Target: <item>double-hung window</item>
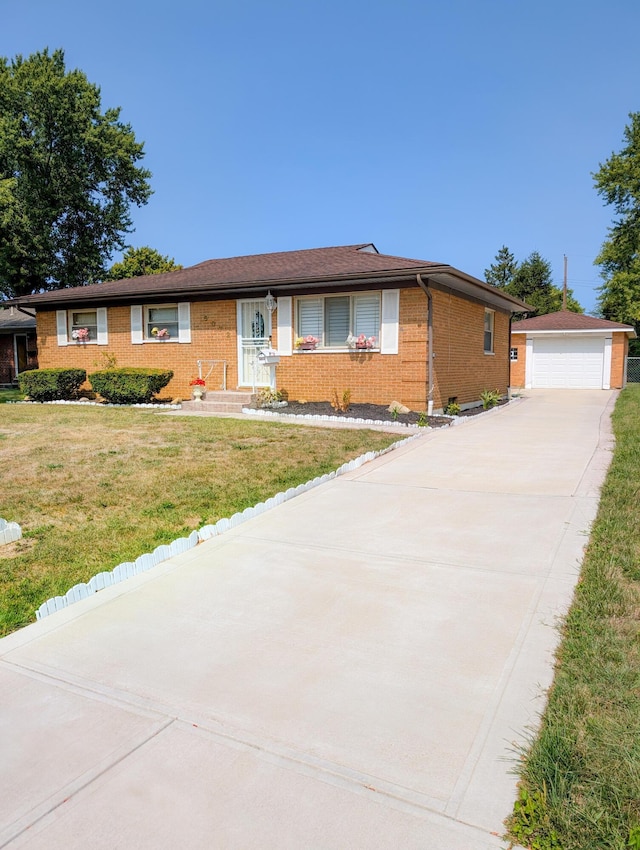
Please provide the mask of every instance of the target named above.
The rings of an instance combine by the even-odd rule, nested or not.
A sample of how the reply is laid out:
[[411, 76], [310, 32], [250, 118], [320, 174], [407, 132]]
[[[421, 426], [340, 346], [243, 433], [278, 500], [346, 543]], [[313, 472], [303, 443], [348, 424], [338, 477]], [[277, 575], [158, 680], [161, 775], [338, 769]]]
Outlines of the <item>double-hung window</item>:
[[146, 340], [178, 339], [179, 331], [178, 304], [166, 304], [168, 305], [151, 306], [145, 307], [144, 334]]
[[107, 318], [107, 308], [60, 310], [56, 310], [56, 326], [58, 346], [89, 344], [108, 345]]
[[191, 343], [190, 305], [187, 301], [186, 302], [145, 305], [131, 305], [131, 344], [140, 344], [160, 342]]
[[328, 348], [343, 349], [347, 347], [347, 339], [351, 336], [357, 337], [362, 334], [367, 338], [373, 337], [376, 341], [374, 347], [378, 347], [380, 331], [380, 293], [308, 297], [302, 297], [297, 300], [297, 335], [303, 338], [313, 335], [318, 341], [319, 347]]
[[494, 321], [495, 315], [494, 311], [485, 308], [484, 317], [484, 354], [494, 354]]
[[98, 323], [96, 310], [84, 310], [82, 311], [69, 311], [68, 315], [69, 327], [69, 339], [76, 340], [87, 342], [97, 342]]

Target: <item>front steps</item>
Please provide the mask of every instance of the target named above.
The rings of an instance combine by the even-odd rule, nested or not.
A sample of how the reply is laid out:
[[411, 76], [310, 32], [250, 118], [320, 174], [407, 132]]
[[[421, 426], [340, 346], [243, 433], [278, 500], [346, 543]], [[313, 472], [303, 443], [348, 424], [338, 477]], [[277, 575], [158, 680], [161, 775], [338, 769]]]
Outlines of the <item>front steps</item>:
[[192, 400], [182, 401], [182, 409], [189, 412], [241, 414], [243, 408], [251, 405], [255, 398], [251, 391], [207, 391], [205, 398], [199, 401]]

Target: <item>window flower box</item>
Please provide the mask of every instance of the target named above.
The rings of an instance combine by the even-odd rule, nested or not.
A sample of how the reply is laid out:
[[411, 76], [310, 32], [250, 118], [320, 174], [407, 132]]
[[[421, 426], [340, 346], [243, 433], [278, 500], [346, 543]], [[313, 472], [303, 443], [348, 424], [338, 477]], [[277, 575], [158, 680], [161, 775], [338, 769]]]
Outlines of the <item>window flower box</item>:
[[315, 350], [318, 344], [319, 340], [315, 336], [309, 335], [305, 337], [297, 337], [295, 344], [296, 349], [303, 350]]
[[347, 345], [350, 349], [361, 350], [370, 350], [374, 348], [376, 343], [376, 339], [374, 336], [366, 337], [363, 333], [356, 337], [354, 335], [350, 334], [346, 341]]

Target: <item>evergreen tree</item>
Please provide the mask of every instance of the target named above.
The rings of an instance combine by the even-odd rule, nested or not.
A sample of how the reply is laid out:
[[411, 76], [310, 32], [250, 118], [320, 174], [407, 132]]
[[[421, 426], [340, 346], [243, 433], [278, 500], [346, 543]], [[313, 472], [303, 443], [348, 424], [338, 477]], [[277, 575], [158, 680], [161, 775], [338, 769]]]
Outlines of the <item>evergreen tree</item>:
[[511, 283], [517, 270], [518, 266], [514, 256], [506, 246], [502, 246], [496, 255], [494, 263], [484, 272], [486, 281], [490, 284], [499, 288], [504, 289]]
[[[536, 315], [541, 315], [562, 310], [562, 289], [553, 284], [551, 265], [535, 250], [522, 263], [518, 264], [513, 255], [505, 245], [497, 253], [494, 263], [485, 272], [486, 281], [532, 306]], [[577, 313], [584, 313], [583, 308], [575, 298], [571, 289], [567, 289], [567, 309]], [[527, 314], [517, 314], [520, 318]]]

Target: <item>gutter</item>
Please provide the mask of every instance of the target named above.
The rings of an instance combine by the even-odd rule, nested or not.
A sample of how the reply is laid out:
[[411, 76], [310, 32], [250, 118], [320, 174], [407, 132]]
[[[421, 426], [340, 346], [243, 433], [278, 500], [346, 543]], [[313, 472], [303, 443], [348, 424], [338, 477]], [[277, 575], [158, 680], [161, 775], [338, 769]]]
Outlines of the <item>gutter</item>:
[[433, 372], [433, 361], [435, 354], [433, 351], [433, 308], [432, 295], [429, 289], [428, 283], [424, 282], [420, 273], [416, 273], [416, 277], [417, 283], [424, 292], [427, 298], [427, 358], [428, 370], [426, 390], [427, 390], [427, 416], [433, 415], [433, 393], [434, 389]]

